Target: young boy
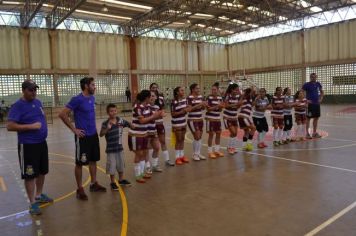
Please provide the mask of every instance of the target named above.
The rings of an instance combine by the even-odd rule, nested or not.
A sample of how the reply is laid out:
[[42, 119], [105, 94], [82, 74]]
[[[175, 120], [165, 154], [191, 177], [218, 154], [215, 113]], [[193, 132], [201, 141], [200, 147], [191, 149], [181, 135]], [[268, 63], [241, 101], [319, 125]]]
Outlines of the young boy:
[[123, 128], [132, 126], [129, 122], [117, 116], [117, 108], [115, 104], [108, 104], [106, 110], [109, 117], [107, 121], [103, 121], [100, 133], [100, 137], [105, 136], [106, 141], [107, 143], [106, 147], [107, 159], [106, 170], [107, 174], [110, 174], [111, 184], [111, 190], [118, 190], [118, 187], [115, 182], [115, 171], [117, 171], [119, 175], [119, 184], [122, 186], [130, 186], [131, 184], [130, 182], [123, 178], [124, 164], [124, 158], [122, 140]]

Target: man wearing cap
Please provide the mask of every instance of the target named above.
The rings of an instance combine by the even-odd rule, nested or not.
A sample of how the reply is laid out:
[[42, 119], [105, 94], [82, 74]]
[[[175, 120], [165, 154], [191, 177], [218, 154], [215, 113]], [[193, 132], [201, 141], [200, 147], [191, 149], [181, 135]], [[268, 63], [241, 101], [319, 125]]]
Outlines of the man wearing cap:
[[[310, 81], [305, 83], [302, 88], [306, 93], [306, 97], [308, 101], [307, 119], [306, 128], [306, 137], [307, 139], [316, 138], [320, 138], [321, 136], [317, 132], [317, 128], [318, 122], [320, 115], [320, 104], [323, 100], [324, 92], [322, 88], [322, 85], [317, 81], [317, 77], [316, 73], [311, 73], [310, 76]], [[313, 119], [313, 132], [311, 136], [309, 132], [310, 120]]]
[[[89, 170], [91, 179], [90, 192], [104, 192], [107, 190], [103, 186], [99, 185], [96, 179], [96, 175], [97, 169], [96, 162], [100, 160], [100, 151], [99, 140], [96, 127], [95, 110], [95, 99], [94, 95], [96, 87], [95, 88], [94, 78], [90, 77], [86, 77], [80, 80], [80, 84], [82, 92], [78, 95], [73, 97], [59, 115], [59, 116], [68, 128], [74, 133], [76, 146], [75, 174], [78, 190], [77, 188], [76, 197], [80, 200], [89, 200], [83, 188], [82, 181], [82, 165], [89, 165]], [[75, 126], [69, 121], [69, 115], [71, 111], [74, 113]]]
[[12, 105], [8, 115], [7, 128], [8, 131], [16, 131], [18, 136], [18, 153], [21, 171], [21, 176], [24, 181], [26, 192], [30, 202], [29, 212], [33, 215], [38, 215], [42, 213], [39, 207], [39, 203], [49, 203], [54, 201], [52, 199], [42, 192], [46, 174], [48, 173], [48, 150], [46, 140], [48, 131], [46, 120], [41, 101], [36, 98], [36, 92], [39, 87], [31, 80], [25, 80], [22, 84], [22, 90], [23, 96]]

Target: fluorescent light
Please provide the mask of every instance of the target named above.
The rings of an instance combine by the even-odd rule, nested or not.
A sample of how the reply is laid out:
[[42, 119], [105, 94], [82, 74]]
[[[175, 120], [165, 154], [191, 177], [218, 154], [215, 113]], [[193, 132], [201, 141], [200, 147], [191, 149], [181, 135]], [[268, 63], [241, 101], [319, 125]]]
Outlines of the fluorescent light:
[[193, 15], [195, 15], [196, 16], [208, 18], [213, 18], [214, 16], [209, 14], [197, 13]]
[[257, 7], [253, 6], [251, 6], [247, 7], [248, 10], [253, 11], [257, 11], [261, 10]]
[[314, 6], [309, 9], [313, 12], [321, 12], [322, 10], [320, 7]]
[[217, 31], [221, 31], [223, 29], [215, 27], [214, 29]]
[[233, 34], [234, 32], [235, 31], [226, 30], [222, 31], [225, 32], [229, 34]]
[[127, 20], [131, 20], [133, 18], [128, 17], [118, 16], [116, 15], [106, 14], [95, 12], [81, 10], [77, 9], [76, 11], [75, 9], [75, 12], [80, 13], [92, 15], [104, 17], [119, 19]]
[[[229, 18], [225, 16], [220, 16], [219, 19], [224, 20], [229, 20]], [[356, 1], [356, 0], [355, 0], [355, 1]]]
[[20, 5], [25, 3], [19, 2], [6, 1], [2, 1], [3, 4], [7, 4], [11, 5], [9, 4], [14, 5]]
[[207, 26], [203, 24], [197, 24], [197, 26], [201, 28], [205, 28]]
[[119, 5], [131, 7], [145, 9], [150, 10], [153, 8], [148, 6], [137, 4], [131, 3], [115, 0], [100, 0], [101, 2], [110, 3], [116, 4]]
[[254, 28], [257, 28], [259, 26], [256, 24], [248, 24], [248, 26], [250, 26]]
[[239, 20], [235, 19], [232, 20], [232, 21], [239, 24], [246, 24], [246, 22], [244, 21]]
[[310, 6], [311, 4], [303, 0], [300, 0], [299, 3], [299, 5], [303, 6], [305, 8]]
[[289, 18], [282, 16], [277, 17], [280, 19], [278, 20], [284, 21], [282, 20], [287, 20]]

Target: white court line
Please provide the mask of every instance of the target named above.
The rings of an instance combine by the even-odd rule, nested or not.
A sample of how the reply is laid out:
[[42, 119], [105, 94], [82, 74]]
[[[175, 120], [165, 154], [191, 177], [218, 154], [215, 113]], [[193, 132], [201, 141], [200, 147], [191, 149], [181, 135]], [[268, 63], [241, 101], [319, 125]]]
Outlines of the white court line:
[[[356, 173], [356, 170], [349, 169], [332, 166], [319, 164], [314, 163], [310, 162], [296, 160], [287, 158], [279, 157], [271, 155], [262, 154], [254, 152], [246, 152], [239, 148], [240, 151], [242, 151], [247, 154], [251, 154], [259, 156], [267, 157], [280, 160], [288, 161], [302, 164], [309, 165], [326, 168], [339, 170], [347, 172]], [[192, 142], [192, 141], [186, 134], [185, 139], [187, 141]], [[203, 146], [207, 146], [207, 144], [203, 143]], [[355, 143], [354, 145], [356, 145]]]
[[345, 208], [341, 211], [314, 229], [306, 234], [304, 235], [307, 236], [312, 236], [316, 234], [331, 224], [344, 215], [350, 211], [354, 208], [356, 207], [356, 201], [350, 205]]

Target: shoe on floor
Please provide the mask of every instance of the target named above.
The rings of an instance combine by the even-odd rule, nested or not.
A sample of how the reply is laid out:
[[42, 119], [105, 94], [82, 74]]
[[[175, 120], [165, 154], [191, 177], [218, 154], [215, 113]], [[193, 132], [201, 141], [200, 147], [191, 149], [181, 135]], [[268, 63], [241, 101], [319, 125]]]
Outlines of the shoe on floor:
[[195, 161], [200, 161], [200, 159], [198, 155], [197, 154], [193, 154], [192, 160], [193, 159]]
[[217, 157], [215, 153], [208, 153], [208, 157], [212, 159], [216, 159]]
[[215, 157], [224, 157], [224, 153], [220, 152], [221, 151], [217, 151], [213, 153], [217, 156]]
[[181, 158], [177, 158], [175, 162], [176, 165], [183, 165], [182, 159]]
[[152, 171], [155, 172], [163, 172], [162, 168], [161, 167], [157, 165], [157, 166], [152, 167]]
[[312, 136], [309, 134], [307, 134], [306, 137], [306, 139], [312, 139]]
[[263, 141], [262, 144], [264, 147], [265, 148], [269, 146], [267, 145], [266, 145]]
[[146, 180], [144, 179], [140, 176], [136, 178], [136, 182], [139, 183], [146, 183]]
[[120, 190], [119, 189], [119, 187], [115, 184], [117, 183], [111, 183], [110, 186], [111, 186], [111, 190], [116, 191]]
[[146, 173], [143, 175], [143, 179], [150, 179], [152, 176], [150, 174]]
[[80, 200], [88, 200], [88, 196], [86, 195], [84, 189], [82, 188], [80, 188], [76, 190], [76, 198]]
[[257, 147], [261, 149], [264, 148], [266, 147], [262, 144], [264, 143], [258, 143]]
[[227, 151], [228, 153], [232, 155], [233, 154], [235, 153], [233, 148], [229, 147], [228, 146]]
[[189, 159], [186, 157], [184, 156], [181, 158], [183, 163], [189, 163]]
[[120, 186], [131, 186], [131, 184], [128, 180], [124, 179], [120, 180], [118, 182]]
[[170, 167], [175, 166], [175, 163], [169, 160], [165, 161], [165, 163], [166, 166], [172, 166]]
[[48, 195], [42, 193], [40, 196], [35, 198], [35, 201], [38, 203], [53, 203], [53, 199], [48, 196]]
[[273, 141], [273, 145], [276, 147], [280, 145], [278, 141]]
[[96, 182], [90, 185], [90, 192], [106, 192], [106, 188], [104, 187], [99, 184], [97, 183], [99, 182]]
[[198, 156], [200, 159], [201, 160], [206, 160], [207, 158], [201, 154], [198, 154]]
[[321, 138], [323, 136], [319, 135], [321, 134], [315, 133], [311, 136], [314, 138]]
[[36, 201], [35, 203], [30, 204], [29, 209], [29, 213], [32, 215], [41, 215], [42, 213], [40, 209], [39, 205]]

